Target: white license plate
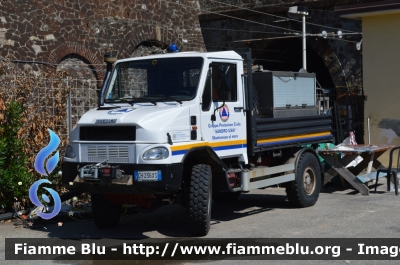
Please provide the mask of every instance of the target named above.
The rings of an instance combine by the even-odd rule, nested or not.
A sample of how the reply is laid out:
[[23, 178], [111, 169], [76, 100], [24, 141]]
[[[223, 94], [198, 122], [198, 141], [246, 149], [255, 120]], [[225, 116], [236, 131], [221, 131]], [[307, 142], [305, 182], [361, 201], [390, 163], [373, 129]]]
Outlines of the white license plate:
[[162, 179], [161, 170], [156, 170], [158, 171], [135, 171], [134, 173], [134, 177], [135, 181], [140, 181], [138, 182], [147, 181], [161, 181]]

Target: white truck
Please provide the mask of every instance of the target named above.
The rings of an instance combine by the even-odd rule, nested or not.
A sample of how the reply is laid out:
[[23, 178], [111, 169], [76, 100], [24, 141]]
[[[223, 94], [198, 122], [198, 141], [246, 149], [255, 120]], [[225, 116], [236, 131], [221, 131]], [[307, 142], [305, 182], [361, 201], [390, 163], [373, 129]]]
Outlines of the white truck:
[[316, 105], [315, 73], [291, 72], [252, 71], [250, 52], [242, 56], [233, 51], [218, 52], [180, 52], [117, 60], [112, 55], [106, 55], [107, 71], [99, 99], [99, 107], [84, 114], [70, 135], [63, 162], [62, 181], [67, 189], [91, 193], [94, 222], [100, 228], [111, 228], [118, 224], [123, 204], [133, 204], [149, 209], [153, 209], [167, 203], [180, 203], [188, 209], [189, 227], [192, 234], [201, 236], [209, 233], [212, 201], [227, 202], [236, 200], [243, 192], [278, 185], [285, 186], [289, 202], [299, 207], [307, 207], [315, 204], [320, 194], [322, 170], [315, 150], [319, 143], [332, 142], [331, 116], [320, 115]]

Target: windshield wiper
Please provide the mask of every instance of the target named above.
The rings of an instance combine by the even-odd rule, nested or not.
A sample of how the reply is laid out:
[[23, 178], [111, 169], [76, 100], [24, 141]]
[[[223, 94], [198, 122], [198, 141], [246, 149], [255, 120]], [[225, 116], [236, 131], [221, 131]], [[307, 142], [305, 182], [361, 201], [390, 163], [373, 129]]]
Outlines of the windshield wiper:
[[[131, 105], [131, 106], [136, 102], [148, 102], [154, 105], [158, 105], [157, 104], [155, 101], [146, 99], [142, 97], [141, 98], [125, 97], [124, 98], [112, 99], [114, 103], [127, 103]], [[104, 103], [108, 104], [113, 105], [110, 103], [106, 102]], [[115, 105], [114, 105], [112, 106], [117, 106]]]
[[152, 103], [153, 105], [157, 105], [157, 102], [156, 102], [152, 100], [147, 99], [144, 97], [140, 97], [142, 98], [130, 98], [132, 99], [128, 102], [132, 102], [132, 106], [133, 105], [135, 101], [146, 102]]
[[169, 100], [179, 102], [177, 103], [182, 104], [182, 101], [169, 96], [164, 95], [160, 94], [155, 94], [157, 95], [148, 95], [143, 97], [145, 98], [149, 97], [158, 98], [164, 98]]
[[109, 110], [119, 108], [121, 108], [121, 106], [115, 105], [107, 102], [103, 102], [106, 104], [111, 106], [101, 106], [96, 110]]

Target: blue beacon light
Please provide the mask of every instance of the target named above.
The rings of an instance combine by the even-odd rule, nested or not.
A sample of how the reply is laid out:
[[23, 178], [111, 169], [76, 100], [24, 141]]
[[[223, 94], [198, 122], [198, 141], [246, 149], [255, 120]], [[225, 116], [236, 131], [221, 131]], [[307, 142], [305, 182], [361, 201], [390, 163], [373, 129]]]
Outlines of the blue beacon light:
[[173, 44], [170, 44], [168, 48], [168, 52], [179, 52], [179, 50], [176, 44], [175, 43], [171, 43]]

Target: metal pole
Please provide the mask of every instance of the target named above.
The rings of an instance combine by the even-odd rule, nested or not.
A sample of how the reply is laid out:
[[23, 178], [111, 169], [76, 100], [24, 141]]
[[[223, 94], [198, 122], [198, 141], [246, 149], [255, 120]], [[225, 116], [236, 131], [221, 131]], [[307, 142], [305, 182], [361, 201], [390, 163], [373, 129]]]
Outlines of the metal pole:
[[302, 18], [303, 18], [302, 22], [303, 32], [302, 38], [303, 54], [303, 69], [307, 70], [306, 55], [306, 15], [303, 15]]
[[[70, 89], [68, 94], [67, 109], [67, 117], [68, 135], [68, 139], [72, 130], [72, 116], [71, 99], [71, 89]], [[70, 77], [67, 77], [67, 86], [69, 86]]]
[[368, 133], [368, 145], [372, 144], [371, 143], [370, 138], [370, 118], [368, 118], [368, 122], [367, 126], [369, 127], [367, 127]]

